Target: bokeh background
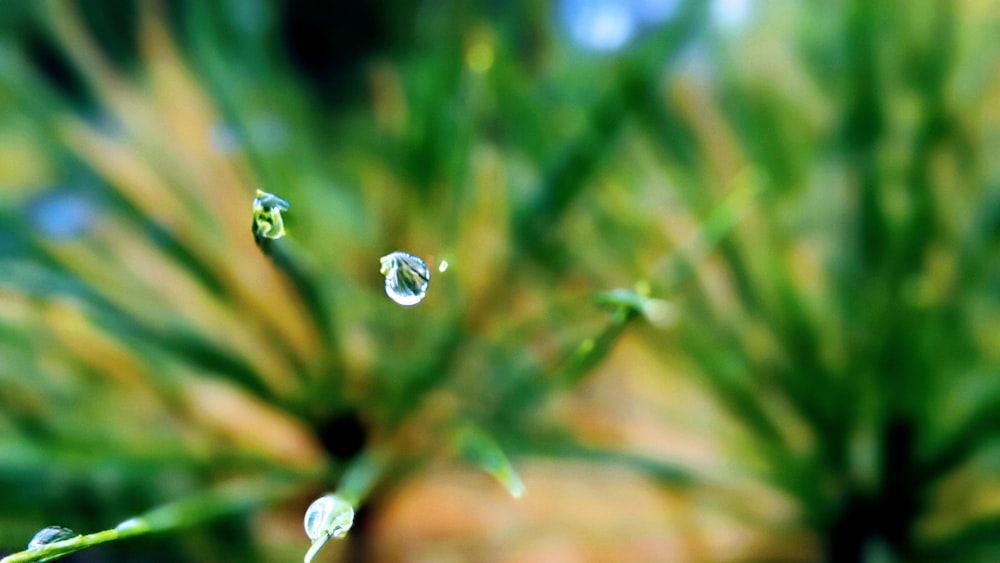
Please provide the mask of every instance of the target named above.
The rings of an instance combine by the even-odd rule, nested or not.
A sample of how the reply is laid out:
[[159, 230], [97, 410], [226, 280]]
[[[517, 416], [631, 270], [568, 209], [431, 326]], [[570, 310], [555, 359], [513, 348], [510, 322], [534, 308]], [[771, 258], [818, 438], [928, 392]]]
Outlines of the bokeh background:
[[[223, 488], [225, 502], [189, 508], [167, 532], [115, 542], [70, 555], [68, 561], [296, 561], [309, 546], [300, 523], [310, 501], [351, 475], [362, 483], [356, 524], [345, 540], [329, 545], [317, 561], [999, 561], [1000, 547], [1000, 8], [993, 0], [631, 0], [342, 2], [303, 0], [5, 0], [0, 3], [0, 553], [20, 551], [37, 529], [53, 524], [91, 533], [161, 505]], [[396, 249], [422, 256], [434, 271], [426, 300], [403, 308], [386, 298], [377, 258]], [[288, 235], [262, 254], [250, 235], [251, 203], [257, 188], [289, 199]], [[526, 489], [516, 500], [488, 473], [504, 474], [507, 456]]]

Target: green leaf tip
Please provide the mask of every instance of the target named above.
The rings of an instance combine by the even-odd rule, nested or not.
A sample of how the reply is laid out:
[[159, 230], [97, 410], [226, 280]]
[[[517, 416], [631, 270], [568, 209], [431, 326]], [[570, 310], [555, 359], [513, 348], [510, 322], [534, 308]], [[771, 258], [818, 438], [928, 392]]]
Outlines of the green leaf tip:
[[458, 454], [469, 463], [483, 470], [492, 476], [505, 487], [509, 494], [515, 498], [519, 498], [525, 493], [525, 487], [520, 477], [496, 441], [484, 430], [472, 424], [467, 424], [458, 428], [453, 435], [453, 441]]
[[667, 326], [675, 320], [676, 316], [675, 306], [664, 300], [649, 297], [650, 289], [648, 282], [640, 281], [633, 290], [621, 288], [597, 294], [594, 299], [598, 305], [614, 312], [623, 312], [627, 315], [639, 315], [646, 319], [649, 323], [657, 327]]
[[83, 535], [61, 527], [51, 526], [40, 530], [30, 541], [26, 550], [12, 554], [0, 559], [0, 563], [20, 563], [52, 561], [94, 545], [118, 539], [119, 533], [114, 529]]
[[252, 232], [257, 246], [263, 246], [267, 240], [276, 240], [281, 238], [286, 234], [281, 212], [289, 210], [290, 206], [289, 202], [273, 194], [257, 190], [253, 205], [253, 211]]

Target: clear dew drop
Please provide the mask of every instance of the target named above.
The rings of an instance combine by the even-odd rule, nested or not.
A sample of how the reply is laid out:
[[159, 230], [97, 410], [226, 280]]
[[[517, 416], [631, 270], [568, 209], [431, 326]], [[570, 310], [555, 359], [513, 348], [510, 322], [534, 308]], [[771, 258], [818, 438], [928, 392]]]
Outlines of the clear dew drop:
[[413, 306], [424, 300], [429, 284], [430, 272], [423, 260], [406, 252], [396, 251], [380, 258], [381, 266], [380, 271], [385, 277], [385, 291], [388, 297], [398, 304], [405, 306]]
[[67, 528], [58, 526], [48, 526], [37, 532], [32, 538], [28, 544], [27, 549], [40, 549], [45, 546], [53, 543], [73, 538], [81, 535]]
[[305, 531], [310, 540], [314, 542], [325, 537], [341, 538], [348, 532], [353, 524], [354, 516], [354, 509], [350, 504], [336, 495], [330, 494], [319, 498], [310, 505], [305, 514], [304, 521]]

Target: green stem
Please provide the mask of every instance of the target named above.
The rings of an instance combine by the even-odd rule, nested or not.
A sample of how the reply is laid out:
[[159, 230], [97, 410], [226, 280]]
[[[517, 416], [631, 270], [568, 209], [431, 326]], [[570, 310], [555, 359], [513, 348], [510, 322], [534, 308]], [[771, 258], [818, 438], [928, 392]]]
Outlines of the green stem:
[[121, 522], [114, 528], [51, 543], [40, 548], [22, 551], [3, 558], [0, 563], [19, 563], [51, 561], [92, 546], [125, 538], [180, 529], [192, 526], [231, 514], [240, 513], [291, 496], [299, 487], [286, 481], [263, 478], [249, 482], [245, 481], [225, 484], [215, 489], [184, 499], [163, 505], [144, 514]]

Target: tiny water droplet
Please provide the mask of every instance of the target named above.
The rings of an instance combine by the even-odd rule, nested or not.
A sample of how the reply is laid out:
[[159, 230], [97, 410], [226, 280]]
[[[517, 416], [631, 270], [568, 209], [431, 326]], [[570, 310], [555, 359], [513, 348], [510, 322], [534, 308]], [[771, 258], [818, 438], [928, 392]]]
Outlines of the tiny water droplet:
[[404, 306], [410, 306], [418, 304], [425, 297], [430, 278], [430, 272], [423, 260], [405, 252], [397, 251], [384, 256], [380, 260], [381, 266], [380, 271], [385, 277], [385, 291], [388, 297], [397, 303]]
[[67, 528], [58, 526], [49, 526], [38, 531], [32, 538], [28, 544], [27, 549], [40, 549], [45, 546], [53, 543], [73, 538], [81, 535]]
[[257, 190], [253, 205], [253, 215], [252, 232], [258, 245], [262, 243], [264, 239], [278, 240], [285, 235], [285, 231], [281, 211], [287, 211], [290, 207], [289, 202], [273, 194]]
[[448, 268], [449, 264], [447, 260], [441, 260], [438, 269], [440, 273], [444, 273]]
[[350, 504], [334, 494], [329, 494], [321, 497], [311, 504], [305, 513], [304, 522], [305, 531], [310, 540], [315, 542], [324, 536], [339, 538], [344, 536], [349, 530], [353, 524], [354, 516], [354, 509]]
[[148, 528], [148, 526], [144, 520], [137, 517], [133, 517], [119, 523], [114, 529], [120, 533], [131, 533]]

